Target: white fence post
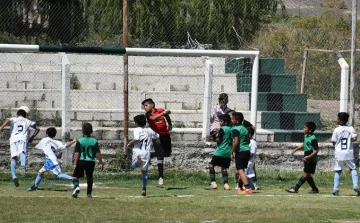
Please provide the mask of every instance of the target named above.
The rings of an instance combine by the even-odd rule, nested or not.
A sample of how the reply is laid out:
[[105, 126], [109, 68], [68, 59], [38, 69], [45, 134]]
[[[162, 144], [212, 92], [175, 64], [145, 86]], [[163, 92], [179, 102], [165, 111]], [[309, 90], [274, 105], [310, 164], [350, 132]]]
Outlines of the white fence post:
[[349, 66], [348, 64], [342, 56], [340, 52], [336, 50], [334, 52], [338, 60], [338, 62], [341, 68], [341, 77], [340, 100], [340, 112], [347, 112], [348, 100], [348, 94], [349, 74]]
[[212, 90], [213, 70], [213, 64], [211, 60], [207, 57], [206, 57], [204, 63], [205, 61], [205, 67], [206, 67], [205, 71], [204, 86], [204, 93], [203, 114], [203, 121], [202, 136], [202, 140], [204, 140], [205, 141], [207, 136], [210, 132], [210, 117], [212, 101]]
[[[70, 61], [69, 61], [67, 56], [65, 53], [61, 53], [62, 57], [61, 69], [62, 79], [62, 113], [61, 117], [62, 117], [61, 137], [64, 142], [66, 142], [70, 137], [70, 117], [69, 115], [71, 103], [70, 102]], [[71, 161], [71, 157], [69, 157], [69, 153], [67, 149], [64, 152], [63, 157], [64, 165], [68, 165]]]
[[254, 56], [254, 60], [252, 70], [252, 80], [251, 99], [251, 117], [250, 119], [256, 130], [257, 124], [257, 109], [258, 91], [258, 85], [259, 67], [259, 55]]

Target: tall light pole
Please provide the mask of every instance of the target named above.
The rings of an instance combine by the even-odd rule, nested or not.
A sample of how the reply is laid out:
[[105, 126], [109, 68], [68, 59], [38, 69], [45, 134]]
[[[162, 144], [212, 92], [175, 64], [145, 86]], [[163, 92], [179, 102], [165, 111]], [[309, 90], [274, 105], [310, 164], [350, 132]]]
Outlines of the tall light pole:
[[355, 107], [354, 109], [355, 103], [354, 97], [355, 79], [355, 70], [356, 52], [356, 48], [357, 28], [357, 0], [353, 0], [352, 3], [352, 28], [351, 47], [351, 65], [350, 74], [351, 72], [350, 79], [350, 109], [349, 114], [350, 112], [350, 117], [349, 124], [354, 127], [354, 123]]
[[[123, 80], [123, 92], [124, 110], [123, 108], [124, 116], [124, 153], [126, 154], [127, 150], [128, 136], [129, 116], [128, 105], [128, 58], [127, 54], [123, 54], [123, 65], [124, 69]], [[128, 0], [123, 0], [123, 46], [125, 49], [128, 45]]]

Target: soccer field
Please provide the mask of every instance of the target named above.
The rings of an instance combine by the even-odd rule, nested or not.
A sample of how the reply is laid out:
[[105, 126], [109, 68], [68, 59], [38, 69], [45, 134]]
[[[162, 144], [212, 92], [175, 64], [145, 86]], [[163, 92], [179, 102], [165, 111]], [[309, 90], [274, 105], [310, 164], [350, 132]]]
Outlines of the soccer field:
[[[16, 189], [5, 173], [1, 175], [0, 190], [1, 222], [360, 222], [360, 200], [351, 189], [351, 181], [349, 175], [345, 174], [341, 188], [341, 196], [335, 197], [331, 194], [332, 173], [320, 173], [314, 176], [319, 186], [320, 194], [312, 195], [306, 194], [309, 189], [307, 184], [301, 189], [299, 194], [289, 194], [283, 189], [296, 183], [299, 173], [279, 173], [267, 171], [259, 173], [259, 183], [263, 189], [255, 192], [251, 195], [237, 195], [236, 190], [226, 191], [221, 189], [206, 192], [203, 188], [207, 183], [206, 173], [197, 172], [167, 171], [168, 179], [163, 187], [157, 186], [156, 175], [152, 172], [147, 190], [149, 195], [145, 197], [140, 196], [141, 188], [140, 175], [135, 172], [114, 175], [104, 174], [95, 175], [94, 198], [90, 199], [86, 198], [86, 191], [84, 187], [77, 200], [71, 197], [71, 184], [65, 181], [57, 180], [49, 174], [40, 186], [40, 190], [28, 193], [25, 189], [31, 185], [35, 174], [30, 174], [25, 178], [20, 178], [21, 186]], [[220, 176], [217, 184], [221, 186]], [[85, 183], [84, 179], [81, 183]]]

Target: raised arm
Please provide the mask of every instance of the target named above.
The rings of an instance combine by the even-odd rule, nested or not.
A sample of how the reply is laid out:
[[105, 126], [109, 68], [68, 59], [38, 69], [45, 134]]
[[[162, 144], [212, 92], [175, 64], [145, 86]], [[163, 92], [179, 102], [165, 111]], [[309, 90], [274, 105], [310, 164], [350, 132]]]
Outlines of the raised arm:
[[2, 132], [4, 128], [8, 125], [9, 125], [10, 121], [11, 120], [6, 119], [3, 124], [2, 124], [0, 128], [0, 132]]
[[299, 150], [305, 149], [304, 148], [304, 144], [301, 144], [301, 145], [294, 149], [291, 153], [291, 155], [295, 155], [293, 154]]
[[35, 130], [33, 134], [29, 139], [28, 141], [31, 143], [38, 134], [40, 132], [40, 128], [37, 126], [35, 126], [34, 129]]

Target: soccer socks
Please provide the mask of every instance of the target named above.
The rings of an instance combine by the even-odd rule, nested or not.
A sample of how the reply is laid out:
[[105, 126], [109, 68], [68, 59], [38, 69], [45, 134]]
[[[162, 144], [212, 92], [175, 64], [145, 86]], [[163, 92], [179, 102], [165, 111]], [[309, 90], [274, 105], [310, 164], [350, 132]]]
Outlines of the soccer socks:
[[313, 191], [318, 191], [318, 189], [315, 184], [314, 180], [311, 176], [307, 178], [307, 181], [308, 183], [311, 187]]
[[215, 171], [214, 167], [209, 167], [209, 177], [211, 182], [214, 182], [215, 180]]
[[73, 189], [77, 188], [78, 186], [79, 188], [79, 180], [77, 179], [78, 180], [73, 180]]
[[146, 172], [142, 172], [142, 189], [145, 190], [146, 190], [147, 183], [148, 179], [148, 173]]
[[74, 178], [71, 176], [66, 174], [60, 173], [62, 174], [58, 174], [57, 177], [58, 179], [67, 180], [71, 180]]
[[24, 167], [26, 166], [26, 155], [23, 153], [21, 153], [20, 156], [20, 165]]
[[307, 178], [305, 177], [301, 177], [298, 181], [296, 185], [295, 184], [295, 189], [296, 191], [300, 189], [299, 188], [307, 181]]
[[351, 173], [353, 185], [353, 189], [356, 190], [358, 189], [358, 175], [356, 170], [354, 169], [355, 170], [351, 170]]
[[[224, 184], [228, 184], [228, 173], [225, 169], [225, 171], [222, 171], [222, 176], [223, 182]], [[214, 173], [214, 182], [215, 180], [215, 171]]]
[[16, 177], [16, 160], [12, 159], [11, 160], [11, 166], [10, 164], [12, 177], [14, 180]]
[[91, 194], [89, 195], [91, 195], [93, 186], [93, 180], [87, 180], [87, 195]]
[[37, 188], [38, 188], [38, 186], [43, 178], [44, 176], [44, 175], [39, 173], [36, 178], [34, 183], [34, 187]]
[[159, 157], [157, 158], [157, 162], [158, 168], [159, 178], [164, 178], [163, 176], [164, 168], [163, 161], [164, 163], [164, 159], [163, 157]]
[[334, 179], [334, 189], [333, 187], [334, 191], [336, 190], [337, 192], [339, 189], [340, 182], [341, 172], [335, 172]]

